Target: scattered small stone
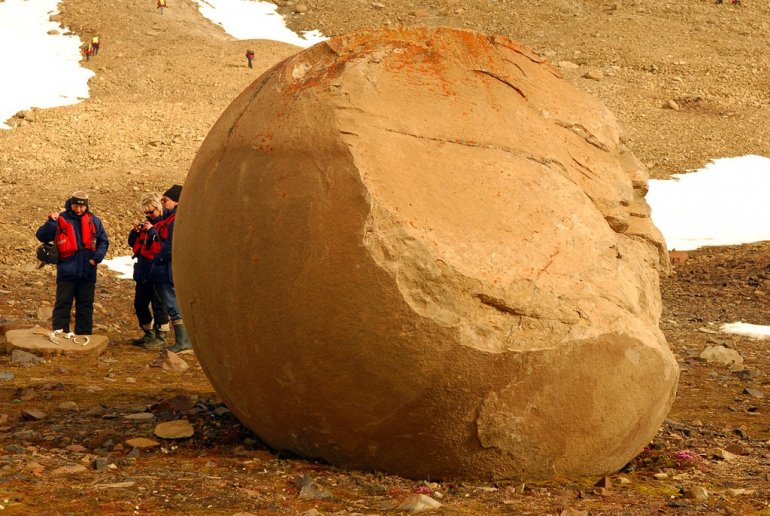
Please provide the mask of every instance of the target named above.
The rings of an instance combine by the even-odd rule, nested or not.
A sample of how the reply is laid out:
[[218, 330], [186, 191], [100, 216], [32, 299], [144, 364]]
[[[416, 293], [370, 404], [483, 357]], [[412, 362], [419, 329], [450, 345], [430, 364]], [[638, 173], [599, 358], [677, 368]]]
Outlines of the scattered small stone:
[[182, 439], [192, 437], [194, 434], [194, 427], [185, 419], [177, 420], [160, 423], [154, 428], [154, 434], [159, 437], [167, 439]]
[[308, 12], [308, 6], [305, 4], [300, 3], [295, 6], [294, 11], [295, 13], [300, 14], [304, 14]]
[[230, 411], [227, 407], [221, 406], [214, 409], [213, 414], [218, 417], [221, 417], [225, 415], [230, 413]]
[[593, 69], [586, 72], [583, 76], [583, 78], [589, 79], [591, 80], [600, 81], [604, 79], [604, 73], [600, 70]]
[[679, 111], [680, 107], [676, 101], [672, 99], [665, 102], [662, 107], [665, 109], [670, 109], [675, 111]]
[[611, 489], [612, 487], [612, 483], [610, 478], [608, 477], [603, 477], [593, 485], [596, 487], [607, 489]]
[[442, 507], [442, 504], [429, 496], [422, 494], [414, 494], [407, 498], [402, 504], [398, 506], [397, 510], [406, 512], [415, 513], [436, 509]]
[[37, 309], [36, 315], [38, 320], [42, 321], [46, 321], [52, 317], [52, 310], [51, 306], [42, 306]]
[[46, 413], [38, 409], [33, 408], [29, 408], [22, 411], [21, 415], [22, 419], [29, 420], [41, 420], [46, 417]]
[[749, 388], [744, 388], [743, 394], [744, 393], [756, 398], [764, 398], [764, 393], [761, 391], [757, 389]]
[[740, 379], [745, 380], [752, 379], [758, 376], [759, 372], [755, 369], [741, 369], [732, 371], [732, 374]]
[[109, 463], [108, 459], [99, 457], [93, 460], [90, 465], [93, 470], [100, 471], [107, 469]]
[[32, 365], [39, 364], [45, 361], [40, 357], [31, 353], [18, 349], [14, 349], [11, 354], [11, 361], [12, 363]]
[[60, 410], [69, 411], [78, 411], [79, 409], [78, 405], [73, 401], [67, 401], [60, 403], [57, 408]]
[[83, 453], [89, 450], [85, 447], [81, 445], [75, 444], [66, 447], [65, 449], [68, 451], [79, 453]]
[[139, 412], [141, 413], [136, 413], [124, 415], [122, 419], [141, 421], [151, 420], [155, 417], [154, 414], [147, 412]]
[[736, 350], [719, 345], [720, 346], [708, 346], [699, 356], [710, 363], [718, 363], [724, 365], [739, 365], [743, 363], [743, 359], [739, 353]]
[[27, 453], [25, 448], [18, 445], [12, 444], [5, 446], [5, 451], [11, 454], [23, 454]]
[[104, 416], [107, 412], [105, 408], [101, 406], [98, 406], [91, 409], [90, 409], [84, 413], [85, 416], [100, 417]]
[[129, 488], [134, 486], [137, 483], [133, 481], [124, 481], [126, 482], [121, 482], [109, 484], [97, 484], [95, 487], [98, 489], [102, 489], [125, 488]]
[[581, 67], [577, 64], [573, 62], [569, 61], [559, 61], [557, 64], [558, 67], [564, 70], [575, 70]]
[[10, 372], [2, 371], [0, 371], [0, 380], [7, 381], [11, 380], [14, 378], [14, 374]]
[[189, 364], [177, 354], [172, 352], [166, 351], [165, 356], [160, 365], [164, 370], [180, 372], [189, 369]]
[[71, 466], [64, 466], [56, 469], [52, 471], [52, 474], [75, 474], [82, 473], [87, 471], [86, 467], [82, 465], [75, 465]]
[[11, 435], [15, 440], [24, 441], [28, 441], [36, 439], [38, 434], [33, 430], [28, 429], [22, 430], [16, 432]]
[[327, 500], [332, 499], [331, 493], [321, 488], [313, 478], [309, 476], [303, 476], [296, 480], [295, 484], [299, 490], [299, 498], [304, 499]]
[[748, 495], [754, 494], [755, 490], [751, 489], [739, 488], [732, 488], [726, 490], [726, 493], [731, 496], [735, 496]]
[[658, 480], [664, 480], [669, 478], [668, 474], [663, 472], [661, 472], [653, 475], [653, 479], [654, 478]]
[[20, 388], [14, 392], [14, 398], [18, 399], [22, 401], [29, 401], [39, 397], [38, 393], [34, 389]]
[[140, 437], [126, 440], [125, 443], [129, 446], [133, 448], [140, 449], [147, 449], [161, 446], [160, 443], [156, 441], [149, 439]]
[[727, 446], [725, 449], [726, 451], [735, 455], [748, 455], [748, 451], [742, 445], [738, 444], [734, 444]]
[[749, 436], [745, 429], [741, 427], [736, 427], [738, 428], [733, 429], [733, 433], [737, 435], [742, 439], [747, 440], [745, 439], [749, 439]]
[[726, 450], [717, 448], [710, 451], [710, 455], [715, 458], [722, 460], [728, 461], [733, 460], [738, 457], [736, 455]]
[[685, 492], [685, 497], [688, 498], [693, 499], [697, 501], [704, 501], [708, 499], [709, 495], [707, 490], [702, 486], [693, 486]]

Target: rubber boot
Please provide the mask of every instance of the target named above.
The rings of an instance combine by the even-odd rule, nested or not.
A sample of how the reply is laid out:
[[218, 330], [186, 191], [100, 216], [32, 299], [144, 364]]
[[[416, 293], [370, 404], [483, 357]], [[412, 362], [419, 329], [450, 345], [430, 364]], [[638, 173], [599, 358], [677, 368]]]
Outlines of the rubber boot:
[[165, 349], [167, 345], [166, 336], [167, 331], [163, 331], [155, 327], [155, 333], [153, 339], [143, 345], [144, 348], [150, 350], [158, 350]]
[[192, 348], [192, 345], [190, 341], [185, 327], [183, 323], [179, 322], [174, 324], [175, 341], [174, 345], [168, 348], [168, 350], [175, 353]]
[[143, 336], [132, 340], [132, 344], [136, 346], [142, 346], [146, 343], [151, 341], [155, 339], [155, 337], [150, 329], [144, 329], [143, 327], [144, 334]]

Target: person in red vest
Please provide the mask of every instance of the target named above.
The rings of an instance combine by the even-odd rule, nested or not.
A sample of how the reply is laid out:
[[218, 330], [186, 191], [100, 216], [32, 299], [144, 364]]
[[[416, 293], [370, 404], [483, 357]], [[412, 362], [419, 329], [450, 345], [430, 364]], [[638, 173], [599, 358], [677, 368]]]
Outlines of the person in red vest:
[[135, 286], [134, 307], [139, 324], [144, 333], [141, 337], [132, 340], [132, 344], [153, 350], [165, 348], [166, 344], [166, 335], [169, 330], [169, 317], [149, 280], [155, 255], [160, 251], [162, 245], [155, 225], [162, 221], [162, 213], [161, 196], [157, 193], [149, 193], [142, 198], [140, 205], [146, 220], [133, 222], [128, 238], [128, 245], [132, 248], [133, 256], [136, 260], [134, 264], [133, 278], [136, 282]]
[[253, 50], [249, 49], [247, 49], [246, 53], [246, 57], [248, 64], [248, 68], [253, 68], [252, 62], [254, 58], [254, 54]]
[[88, 43], [82, 47], [82, 52], [85, 57], [87, 61], [90, 61], [90, 56], [93, 55], [93, 49], [91, 44], [90, 42]]
[[177, 302], [172, 271], [172, 240], [176, 210], [182, 191], [182, 185], [174, 184], [162, 194], [161, 201], [164, 208], [163, 219], [154, 225], [161, 242], [161, 248], [154, 257], [150, 274], [150, 280], [153, 284], [157, 296], [161, 301], [172, 322], [175, 336], [175, 343], [167, 349], [174, 353], [192, 348]]
[[109, 239], [100, 219], [90, 211], [87, 192], [77, 191], [65, 203], [65, 210], [59, 213], [51, 211], [47, 220], [36, 232], [37, 239], [42, 242], [53, 241], [59, 252], [59, 261], [57, 265], [56, 290], [56, 300], [52, 315], [52, 328], [54, 332], [60, 330], [65, 333], [69, 333], [73, 300], [75, 304], [75, 319], [74, 334], [79, 335], [91, 335], [93, 328], [93, 307], [95, 291], [97, 264], [103, 260], [109, 247]]

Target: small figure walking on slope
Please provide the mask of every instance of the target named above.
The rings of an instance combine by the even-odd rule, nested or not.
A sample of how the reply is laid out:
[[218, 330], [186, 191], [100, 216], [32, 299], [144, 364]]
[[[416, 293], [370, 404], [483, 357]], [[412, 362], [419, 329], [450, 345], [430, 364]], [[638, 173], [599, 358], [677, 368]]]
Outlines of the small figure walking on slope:
[[81, 49], [81, 50], [87, 61], [91, 61], [90, 60], [91, 55], [93, 55], [93, 49], [91, 43], [86, 43]]
[[96, 34], [92, 36], [91, 41], [91, 45], [93, 52], [94, 56], [98, 55], [100, 46], [100, 38], [98, 34]]
[[252, 62], [254, 58], [254, 54], [253, 50], [249, 49], [247, 49], [246, 53], [246, 57], [248, 64], [248, 68], [253, 68]]
[[157, 7], [161, 15], [164, 14], [164, 11], [167, 6], [166, 0], [157, 0]]

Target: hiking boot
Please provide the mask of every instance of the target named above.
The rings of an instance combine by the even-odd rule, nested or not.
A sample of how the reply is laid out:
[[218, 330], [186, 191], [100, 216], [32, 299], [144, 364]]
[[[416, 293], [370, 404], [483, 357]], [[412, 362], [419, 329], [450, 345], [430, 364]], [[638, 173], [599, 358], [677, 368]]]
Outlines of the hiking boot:
[[152, 339], [144, 344], [143, 345], [144, 349], [153, 350], [165, 349], [167, 345], [166, 336], [167, 331], [162, 331], [156, 328], [155, 333]]
[[185, 326], [180, 323], [178, 324], [174, 324], [175, 340], [175, 344], [167, 349], [175, 353], [192, 348], [192, 345], [190, 341]]
[[146, 343], [154, 340], [155, 338], [151, 330], [146, 330], [145, 328], [144, 332], [144, 336], [131, 340], [132, 345], [138, 346], [142, 346]]

